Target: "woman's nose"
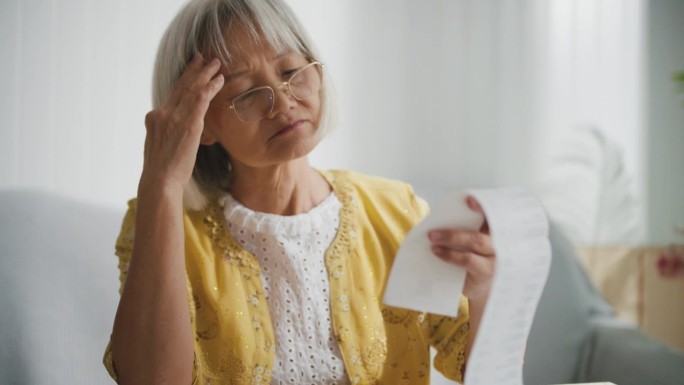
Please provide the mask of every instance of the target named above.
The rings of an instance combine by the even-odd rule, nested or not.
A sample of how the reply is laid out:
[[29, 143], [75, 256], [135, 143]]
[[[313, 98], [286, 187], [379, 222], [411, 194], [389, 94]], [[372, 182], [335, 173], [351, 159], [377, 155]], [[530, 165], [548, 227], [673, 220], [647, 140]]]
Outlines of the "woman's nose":
[[297, 101], [292, 94], [288, 83], [284, 82], [274, 87], [274, 105], [271, 116], [275, 116], [280, 112], [285, 112], [293, 108], [297, 105]]
[[290, 85], [288, 82], [284, 82], [279, 84], [276, 86], [276, 89], [279, 89], [285, 93], [288, 97], [296, 99], [293, 95], [291, 90]]

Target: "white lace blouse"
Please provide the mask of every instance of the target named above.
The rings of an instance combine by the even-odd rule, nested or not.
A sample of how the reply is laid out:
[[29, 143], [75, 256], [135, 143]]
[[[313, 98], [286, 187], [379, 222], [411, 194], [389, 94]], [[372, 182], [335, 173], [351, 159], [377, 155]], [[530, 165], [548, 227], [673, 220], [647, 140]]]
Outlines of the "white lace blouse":
[[233, 238], [248, 251], [256, 256], [262, 266], [262, 279], [266, 298], [270, 309], [276, 341], [276, 349], [272, 385], [296, 384], [337, 385], [349, 384], [339, 348], [333, 334], [329, 298], [329, 281], [324, 256], [335, 236], [339, 225], [339, 213], [341, 204], [333, 193], [307, 213], [291, 216], [285, 216], [256, 212], [244, 206], [229, 195], [225, 196], [222, 201], [227, 226]]

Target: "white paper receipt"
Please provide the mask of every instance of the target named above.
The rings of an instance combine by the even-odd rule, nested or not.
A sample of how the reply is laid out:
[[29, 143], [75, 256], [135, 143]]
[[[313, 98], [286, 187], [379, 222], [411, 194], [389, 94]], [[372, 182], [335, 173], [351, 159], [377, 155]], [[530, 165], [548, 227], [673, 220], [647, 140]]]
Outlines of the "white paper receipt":
[[496, 256], [496, 270], [489, 297], [468, 362], [464, 385], [522, 385], [522, 368], [526, 342], [538, 302], [544, 287], [550, 266], [551, 250], [548, 238], [548, 220], [539, 202], [534, 196], [518, 188], [512, 189], [485, 189], [450, 193], [431, 208], [431, 214], [410, 231], [396, 256], [382, 302], [388, 305], [443, 315], [456, 316], [465, 278], [465, 271], [457, 266], [446, 263], [432, 254], [427, 234], [430, 229], [441, 228], [479, 229], [483, 222], [482, 216], [470, 210], [465, 203], [466, 196], [471, 195], [479, 202], [486, 216]]
[[431, 229], [444, 228], [456, 228], [476, 230], [482, 226], [484, 219], [481, 214], [474, 212], [467, 207], [465, 201], [467, 192], [451, 192], [446, 195], [435, 205], [431, 207], [430, 214], [419, 223], [408, 233], [395, 258], [390, 276], [386, 288], [383, 301], [387, 305], [449, 316], [456, 316], [465, 278], [465, 270], [446, 262], [435, 256], [431, 251], [431, 245], [427, 234]]

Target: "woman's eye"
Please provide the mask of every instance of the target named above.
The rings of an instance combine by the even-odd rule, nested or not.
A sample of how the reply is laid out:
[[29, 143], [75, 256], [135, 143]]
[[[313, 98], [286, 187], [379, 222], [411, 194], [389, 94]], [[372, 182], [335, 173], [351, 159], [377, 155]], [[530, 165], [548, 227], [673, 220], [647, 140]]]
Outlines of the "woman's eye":
[[231, 95], [231, 98], [239, 97], [240, 96], [247, 93], [252, 90], [253, 90], [253, 87], [246, 87], [242, 86], [240, 87], [234, 88], [228, 92], [227, 91], [227, 95]]
[[242, 94], [235, 99], [234, 103], [237, 105], [248, 105], [254, 102], [254, 100], [257, 96], [257, 92], [248, 92]]
[[292, 76], [295, 72], [296, 73], [299, 68], [292, 68], [294, 69], [290, 69], [283, 71], [283, 76], [284, 78], [288, 78]]

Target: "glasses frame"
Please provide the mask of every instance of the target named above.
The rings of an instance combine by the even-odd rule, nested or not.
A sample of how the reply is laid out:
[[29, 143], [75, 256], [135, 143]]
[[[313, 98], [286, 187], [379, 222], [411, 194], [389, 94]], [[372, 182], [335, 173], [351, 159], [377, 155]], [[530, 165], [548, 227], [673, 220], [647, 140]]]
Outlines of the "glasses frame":
[[[324, 64], [317, 61], [313, 61], [304, 66], [293, 73], [288, 80], [272, 87], [267, 85], [253, 88], [246, 91], [236, 96], [231, 100], [231, 104], [227, 106], [229, 109], [233, 110], [240, 121], [247, 123], [262, 120], [268, 116], [272, 112], [275, 105], [275, 88], [283, 89], [286, 94], [296, 100], [300, 101], [311, 97], [311, 94], [305, 98], [299, 98], [292, 92], [291, 85], [291, 80], [301, 73], [305, 70], [313, 66], [320, 65], [321, 87], [323, 83], [322, 75], [322, 69], [324, 68]], [[258, 91], [263, 89], [270, 90], [270, 108], [263, 116], [257, 119], [245, 120], [242, 118], [236, 109], [235, 104], [237, 100], [247, 94]]]

